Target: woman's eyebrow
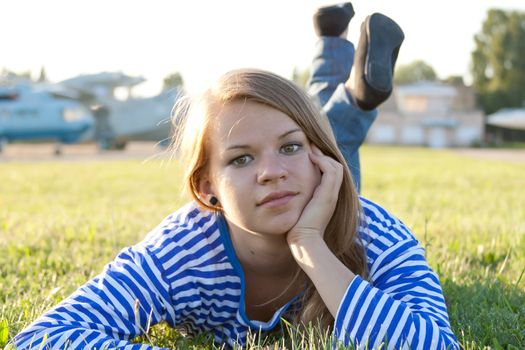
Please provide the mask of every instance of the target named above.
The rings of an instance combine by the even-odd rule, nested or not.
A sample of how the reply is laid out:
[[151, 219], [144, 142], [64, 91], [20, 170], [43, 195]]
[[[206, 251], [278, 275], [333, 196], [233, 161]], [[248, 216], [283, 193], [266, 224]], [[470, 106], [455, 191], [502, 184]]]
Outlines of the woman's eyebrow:
[[[285, 132], [278, 137], [278, 139], [282, 139], [291, 134], [297, 132], [302, 132], [302, 130], [298, 128], [297, 128]], [[246, 149], [251, 147], [248, 145], [241, 145], [243, 144], [235, 145], [235, 144], [227, 147], [226, 150], [239, 149]]]
[[294, 129], [288, 131], [284, 133], [280, 136], [279, 135], [279, 139], [281, 139], [289, 135], [290, 134], [297, 132], [302, 132], [302, 130], [298, 128]]
[[245, 149], [250, 147], [247, 145], [232, 145], [228, 147], [227, 146], [226, 150], [239, 149]]

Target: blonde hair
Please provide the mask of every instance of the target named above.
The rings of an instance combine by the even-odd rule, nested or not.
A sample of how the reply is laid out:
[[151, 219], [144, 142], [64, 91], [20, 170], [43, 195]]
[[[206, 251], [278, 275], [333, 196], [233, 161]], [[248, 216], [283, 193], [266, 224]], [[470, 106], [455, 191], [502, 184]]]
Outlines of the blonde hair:
[[[367, 270], [365, 251], [357, 235], [360, 207], [356, 190], [346, 163], [338, 147], [327, 117], [320, 111], [320, 107], [310, 99], [306, 93], [292, 82], [273, 73], [252, 69], [242, 69], [228, 72], [204, 94], [201, 100], [184, 111], [190, 119], [186, 120], [182, 133], [174, 139], [174, 144], [181, 147], [184, 164], [187, 168], [186, 177], [186, 186], [189, 193], [199, 205], [213, 211], [221, 210], [200, 198], [198, 184], [206, 168], [209, 155], [207, 143], [210, 126], [222, 106], [233, 101], [250, 101], [264, 104], [285, 113], [301, 128], [309, 140], [314, 144], [326, 155], [335, 159], [344, 165], [344, 176], [334, 213], [326, 228], [324, 238], [330, 250], [354, 273], [366, 278]], [[334, 320], [312, 283], [299, 268], [296, 277], [301, 274], [307, 286], [303, 298], [302, 309], [296, 317], [296, 322], [307, 326], [310, 322], [321, 325], [324, 329], [331, 328]]]

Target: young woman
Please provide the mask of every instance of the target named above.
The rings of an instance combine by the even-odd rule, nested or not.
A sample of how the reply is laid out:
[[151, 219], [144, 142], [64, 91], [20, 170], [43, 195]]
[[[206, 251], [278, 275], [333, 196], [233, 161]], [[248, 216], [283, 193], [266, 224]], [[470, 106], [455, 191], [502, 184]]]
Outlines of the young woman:
[[96, 277], [34, 322], [13, 340], [17, 348], [42, 347], [83, 349], [102, 348], [146, 349], [146, 345], [129, 343], [152, 325], [164, 321], [172, 327], [180, 327], [190, 334], [211, 332], [218, 343], [245, 345], [248, 332], [269, 332], [277, 326], [282, 318], [299, 325], [313, 324], [331, 330], [337, 342], [363, 347], [427, 349], [460, 348], [450, 328], [444, 300], [438, 278], [425, 261], [423, 249], [405, 225], [378, 205], [358, 195], [327, 118], [302, 90], [289, 81], [272, 73], [256, 70], [238, 70], [225, 74], [198, 102], [191, 105], [181, 146], [187, 168], [187, 187], [194, 200], [168, 217], [140, 243], [124, 250]]

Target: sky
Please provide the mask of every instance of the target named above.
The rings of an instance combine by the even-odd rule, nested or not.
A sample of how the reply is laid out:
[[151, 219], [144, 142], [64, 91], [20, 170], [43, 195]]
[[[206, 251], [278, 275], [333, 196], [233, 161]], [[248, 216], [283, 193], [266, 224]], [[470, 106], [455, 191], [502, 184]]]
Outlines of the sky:
[[[0, 67], [19, 72], [30, 70], [35, 78], [43, 65], [50, 80], [56, 82], [78, 75], [108, 71], [118, 71], [131, 75], [139, 75], [149, 80], [135, 91], [143, 96], [159, 93], [164, 77], [173, 72], [180, 72], [189, 93], [202, 91], [227, 70], [245, 67], [253, 67], [269, 70], [290, 78], [294, 67], [305, 69], [310, 63], [316, 38], [312, 23], [312, 16], [318, 6], [333, 5], [333, 1], [313, 0], [100, 0], [1, 0], [0, 32], [3, 33], [0, 48]], [[352, 2], [356, 13], [349, 26], [349, 39], [357, 44], [361, 24], [368, 14], [380, 12], [396, 20], [405, 32], [405, 39], [398, 58], [398, 64], [406, 64], [419, 59], [431, 65], [441, 79], [455, 74], [462, 76], [469, 82], [470, 55], [474, 48], [474, 36], [480, 29], [489, 8], [525, 11], [525, 0], [429, 0], [425, 1], [405, 0], [358, 0]]]

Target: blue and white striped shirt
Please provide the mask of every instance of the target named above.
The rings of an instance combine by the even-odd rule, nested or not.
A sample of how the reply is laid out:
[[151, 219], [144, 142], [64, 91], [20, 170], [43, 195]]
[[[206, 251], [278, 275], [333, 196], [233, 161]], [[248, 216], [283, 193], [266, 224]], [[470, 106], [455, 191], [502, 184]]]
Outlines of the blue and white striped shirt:
[[[134, 349], [157, 348], [128, 342], [162, 320], [173, 327], [182, 327], [190, 334], [211, 332], [218, 343], [244, 344], [249, 331], [269, 331], [279, 323], [281, 317], [294, 308], [299, 307], [300, 299], [296, 297], [280, 308], [268, 322], [249, 320], [244, 309], [244, 285], [242, 269], [236, 255], [223, 217], [197, 208], [193, 202], [168, 217], [139, 244], [123, 250], [101, 273], [55, 307], [37, 319], [13, 340], [18, 349], [49, 347], [57, 348], [90, 349]], [[386, 341], [388, 349], [460, 349], [451, 330], [444, 299], [437, 275], [429, 267], [424, 257], [424, 250], [403, 223], [376, 204], [361, 197], [363, 212], [359, 235], [365, 245], [370, 274], [367, 282], [357, 275], [349, 285], [335, 318], [334, 335], [340, 341], [360, 347], [376, 348]]]

